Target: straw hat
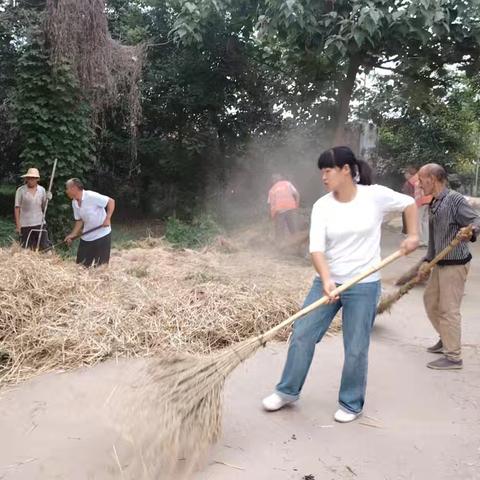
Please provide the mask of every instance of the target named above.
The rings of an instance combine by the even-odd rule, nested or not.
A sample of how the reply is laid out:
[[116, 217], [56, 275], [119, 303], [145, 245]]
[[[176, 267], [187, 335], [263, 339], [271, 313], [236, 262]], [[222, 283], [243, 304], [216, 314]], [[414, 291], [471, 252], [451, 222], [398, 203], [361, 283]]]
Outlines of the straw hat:
[[40, 178], [39, 170], [36, 168], [29, 168], [26, 174], [22, 175], [21, 178]]

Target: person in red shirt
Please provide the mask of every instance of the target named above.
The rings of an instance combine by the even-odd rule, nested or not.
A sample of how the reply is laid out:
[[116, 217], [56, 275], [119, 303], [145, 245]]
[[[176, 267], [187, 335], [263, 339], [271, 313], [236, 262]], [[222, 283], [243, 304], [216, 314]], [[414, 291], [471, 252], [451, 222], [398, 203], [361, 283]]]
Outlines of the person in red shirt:
[[418, 182], [418, 173], [417, 175], [418, 170], [415, 166], [410, 166], [406, 168], [404, 173], [405, 183], [403, 184], [402, 191], [405, 195], [408, 195], [415, 199], [415, 188]]
[[275, 226], [275, 236], [277, 240], [282, 240], [288, 235], [293, 235], [296, 231], [296, 211], [299, 207], [300, 201], [300, 195], [292, 183], [285, 179], [279, 174], [273, 174], [272, 179], [273, 185], [270, 190], [268, 196], [268, 204], [270, 208], [270, 214]]
[[[425, 195], [420, 184], [418, 174], [418, 169], [412, 165], [406, 168], [404, 175], [406, 180], [402, 188], [402, 193], [410, 196], [415, 199], [419, 213], [419, 226], [420, 246], [425, 248], [428, 244], [429, 226], [428, 207], [432, 199], [432, 195]], [[402, 233], [405, 233], [405, 224]]]

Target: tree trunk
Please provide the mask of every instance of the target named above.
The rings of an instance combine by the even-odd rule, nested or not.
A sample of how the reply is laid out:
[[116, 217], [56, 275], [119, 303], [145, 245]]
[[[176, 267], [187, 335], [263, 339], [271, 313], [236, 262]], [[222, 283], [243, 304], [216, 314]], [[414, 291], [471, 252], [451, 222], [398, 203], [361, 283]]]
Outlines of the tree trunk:
[[361, 56], [350, 58], [350, 60], [346, 78], [341, 83], [338, 96], [338, 104], [334, 140], [334, 146], [342, 145], [345, 141], [345, 125], [348, 119], [351, 98], [355, 87], [355, 83], [358, 72], [362, 62]]

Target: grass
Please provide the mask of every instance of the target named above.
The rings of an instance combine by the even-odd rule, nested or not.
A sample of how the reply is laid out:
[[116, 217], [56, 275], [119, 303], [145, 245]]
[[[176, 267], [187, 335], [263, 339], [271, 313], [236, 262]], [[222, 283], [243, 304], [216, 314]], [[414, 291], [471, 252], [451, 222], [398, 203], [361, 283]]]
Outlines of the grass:
[[119, 249], [127, 249], [132, 247], [136, 241], [151, 237], [160, 237], [164, 234], [163, 222], [156, 220], [149, 221], [126, 222], [117, 224], [114, 223], [112, 229], [112, 247]]
[[220, 227], [210, 215], [203, 215], [195, 218], [191, 223], [187, 223], [177, 218], [171, 217], [167, 220], [165, 227], [165, 238], [173, 245], [182, 248], [198, 248], [203, 246], [222, 231]]
[[0, 194], [7, 195], [15, 195], [16, 190], [17, 186], [16, 185], [4, 184], [0, 184]]
[[[168, 219], [165, 225], [161, 220], [152, 220], [132, 221], [119, 223], [113, 222], [112, 235], [112, 248], [119, 249], [128, 249], [136, 246], [136, 242], [150, 237], [157, 238], [164, 236], [174, 246], [190, 248], [200, 248], [221, 232], [220, 228], [210, 216], [204, 216], [196, 219], [190, 224], [174, 218]], [[7, 217], [0, 217], [0, 247], [10, 245], [17, 237], [14, 226], [14, 222]], [[59, 247], [55, 249], [66, 259], [75, 255], [78, 245], [78, 239], [70, 249]], [[49, 237], [55, 245], [63, 239]]]
[[[149, 237], [159, 237], [163, 235], [163, 224], [156, 220], [149, 221], [127, 222], [117, 224], [113, 223], [112, 234], [112, 247], [118, 249], [124, 249], [134, 246], [136, 241]], [[18, 238], [13, 220], [7, 217], [0, 217], [0, 247], [9, 246], [12, 242]], [[71, 257], [75, 255], [77, 249], [78, 241], [76, 241], [72, 248], [62, 251], [62, 256]], [[58, 243], [62, 239], [51, 239], [54, 243]]]
[[0, 248], [11, 244], [13, 240], [18, 237], [15, 231], [15, 226], [13, 220], [7, 219], [9, 218], [4, 218], [0, 217]]

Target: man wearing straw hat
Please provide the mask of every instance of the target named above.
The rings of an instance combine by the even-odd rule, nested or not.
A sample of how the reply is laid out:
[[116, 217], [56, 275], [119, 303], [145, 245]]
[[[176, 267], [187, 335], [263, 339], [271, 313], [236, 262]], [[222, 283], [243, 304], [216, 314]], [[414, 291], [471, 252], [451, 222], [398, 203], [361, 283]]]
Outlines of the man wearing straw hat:
[[43, 218], [43, 213], [47, 200], [51, 200], [51, 193], [47, 193], [43, 186], [38, 184], [40, 177], [38, 168], [29, 168], [26, 174], [22, 175], [25, 184], [17, 189], [15, 197], [14, 218], [15, 216], [16, 230], [21, 238], [21, 247], [35, 249], [40, 235], [39, 249], [44, 250], [50, 246], [48, 235]]
[[65, 237], [65, 242], [69, 245], [82, 233], [77, 253], [77, 257], [76, 262], [87, 267], [100, 265], [109, 263], [111, 244], [111, 218], [115, 208], [115, 201], [111, 198], [93, 191], [85, 190], [82, 182], [77, 178], [72, 178], [66, 182], [66, 194], [72, 201], [75, 223], [74, 227], [71, 233]]
[[[419, 181], [425, 194], [434, 196], [429, 208], [429, 240], [426, 261], [430, 261], [454, 239], [460, 232], [463, 242], [454, 249], [434, 267], [424, 293], [424, 302], [427, 315], [440, 338], [437, 343], [426, 350], [431, 353], [444, 355], [440, 358], [427, 364], [429, 368], [440, 370], [462, 369], [463, 365], [461, 350], [461, 319], [460, 308], [470, 264], [472, 257], [466, 242], [476, 240], [476, 235], [480, 230], [480, 218], [467, 201], [461, 194], [447, 188], [447, 173], [441, 165], [431, 163], [424, 166], [419, 172]], [[470, 225], [473, 226], [474, 233], [473, 237], [461, 230]], [[426, 279], [425, 269], [420, 268], [420, 276]]]

